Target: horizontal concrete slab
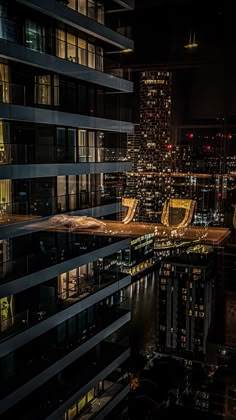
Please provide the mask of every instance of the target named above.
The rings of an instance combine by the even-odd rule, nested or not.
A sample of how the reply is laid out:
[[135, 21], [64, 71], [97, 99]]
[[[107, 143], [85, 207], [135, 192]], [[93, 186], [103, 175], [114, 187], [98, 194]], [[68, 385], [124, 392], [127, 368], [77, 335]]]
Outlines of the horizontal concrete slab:
[[133, 93], [133, 83], [129, 81], [103, 72], [72, 62], [68, 60], [59, 58], [55, 56], [29, 49], [24, 46], [4, 39], [0, 39], [0, 57], [16, 61], [33, 66], [39, 67], [55, 73], [66, 75], [75, 79], [82, 80], [94, 84], [102, 86], [122, 92], [129, 93]]
[[101, 163], [72, 163], [40, 164], [18, 165], [0, 165], [0, 179], [21, 179], [30, 178], [53, 177], [67, 175], [95, 174], [102, 173], [109, 173], [126, 172], [132, 170], [132, 162], [105, 162]]
[[37, 123], [79, 128], [100, 130], [112, 132], [133, 134], [133, 124], [128, 122], [92, 117], [84, 115], [63, 112], [19, 105], [7, 104], [0, 104], [0, 115], [2, 120], [4, 119]]

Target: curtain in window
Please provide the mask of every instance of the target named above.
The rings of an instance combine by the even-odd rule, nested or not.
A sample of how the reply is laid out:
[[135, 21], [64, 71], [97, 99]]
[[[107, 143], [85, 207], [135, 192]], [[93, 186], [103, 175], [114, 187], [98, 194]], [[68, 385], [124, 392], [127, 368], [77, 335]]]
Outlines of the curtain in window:
[[8, 65], [4, 64], [0, 64], [0, 102], [3, 103], [9, 103], [10, 101], [10, 94], [9, 75], [9, 69]]
[[56, 32], [56, 53], [57, 57], [59, 57], [65, 59], [66, 57], [66, 35], [64, 31], [57, 29]]

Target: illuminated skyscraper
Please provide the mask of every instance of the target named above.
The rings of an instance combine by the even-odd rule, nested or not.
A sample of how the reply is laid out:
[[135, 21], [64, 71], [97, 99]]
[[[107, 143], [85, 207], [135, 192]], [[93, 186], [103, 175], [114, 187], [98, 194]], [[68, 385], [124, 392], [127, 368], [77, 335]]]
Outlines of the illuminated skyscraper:
[[[159, 192], [157, 187], [155, 174], [161, 172], [168, 172], [171, 167], [172, 158], [171, 151], [172, 147], [171, 142], [171, 92], [172, 80], [171, 73], [162, 71], [148, 71], [140, 74], [140, 123], [135, 126], [135, 136], [128, 136], [129, 146], [129, 155], [134, 158], [134, 165], [133, 169], [135, 173], [127, 175], [127, 195], [134, 196], [140, 199], [139, 220], [150, 221], [156, 221], [163, 202], [159, 198]], [[163, 198], [167, 198], [171, 195], [168, 187]]]

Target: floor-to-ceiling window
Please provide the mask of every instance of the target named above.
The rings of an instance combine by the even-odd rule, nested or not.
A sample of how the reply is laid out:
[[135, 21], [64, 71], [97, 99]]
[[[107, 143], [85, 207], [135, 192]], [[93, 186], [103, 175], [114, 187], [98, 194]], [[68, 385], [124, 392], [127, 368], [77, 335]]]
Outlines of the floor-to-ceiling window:
[[69, 0], [68, 6], [74, 10], [95, 20], [99, 22], [100, 23], [104, 24], [104, 8], [103, 4], [99, 1], [95, 0]]
[[14, 299], [13, 295], [9, 295], [11, 296], [0, 298], [0, 332], [4, 331], [13, 326], [14, 322]]
[[8, 128], [8, 123], [6, 122], [0, 121], [0, 164], [7, 164], [11, 162], [11, 151], [10, 146], [8, 142], [8, 137], [6, 134], [8, 130], [7, 131], [6, 125]]
[[66, 35], [65, 31], [57, 29], [56, 32], [56, 55], [61, 58], [64, 59], [66, 58]]
[[57, 209], [59, 213], [63, 212], [67, 210], [67, 193], [66, 176], [58, 176], [57, 179]]
[[66, 59], [70, 61], [90, 67], [98, 70], [103, 71], [103, 47], [97, 47], [93, 44], [88, 42], [84, 39], [73, 34], [60, 29], [56, 29], [56, 54], [59, 58]]
[[88, 67], [93, 68], [95, 69], [96, 67], [96, 50], [94, 45], [89, 43], [88, 44]]
[[59, 104], [59, 77], [56, 75], [53, 76], [49, 75], [41, 75], [39, 76], [35, 76], [35, 81], [34, 100], [35, 104], [44, 105], [49, 105], [58, 106]]
[[11, 180], [9, 179], [5, 180], [0, 180], [0, 222], [1, 224], [1, 219], [8, 214], [11, 213], [11, 204], [12, 206], [11, 199]]
[[76, 175], [72, 175], [68, 176], [68, 184], [69, 202], [69, 210], [72, 211], [76, 209], [77, 205], [77, 179]]
[[88, 59], [87, 44], [85, 40], [81, 38], [78, 38], [78, 63], [83, 65], [87, 65]]
[[81, 162], [87, 162], [88, 149], [87, 148], [87, 131], [85, 130], [80, 130], [79, 128], [78, 133], [78, 161]]
[[28, 48], [39, 51], [44, 52], [45, 52], [45, 29], [42, 25], [37, 23], [30, 20], [26, 20], [25, 29], [25, 43]]
[[0, 63], [0, 102], [3, 103], [9, 103], [10, 101], [10, 94], [9, 75], [9, 66], [6, 64]]

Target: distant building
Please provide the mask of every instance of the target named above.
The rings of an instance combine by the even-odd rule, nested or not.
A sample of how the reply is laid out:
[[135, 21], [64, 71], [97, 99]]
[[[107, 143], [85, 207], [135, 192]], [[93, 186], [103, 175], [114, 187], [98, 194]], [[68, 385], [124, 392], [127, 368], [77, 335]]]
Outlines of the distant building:
[[161, 351], [175, 353], [184, 357], [186, 356], [196, 360], [203, 359], [206, 349], [206, 343], [209, 329], [212, 320], [214, 300], [214, 283], [213, 260], [211, 254], [207, 255], [199, 254], [183, 254], [182, 256], [174, 257], [170, 257], [161, 262], [158, 297], [159, 304], [158, 329], [158, 339]]

